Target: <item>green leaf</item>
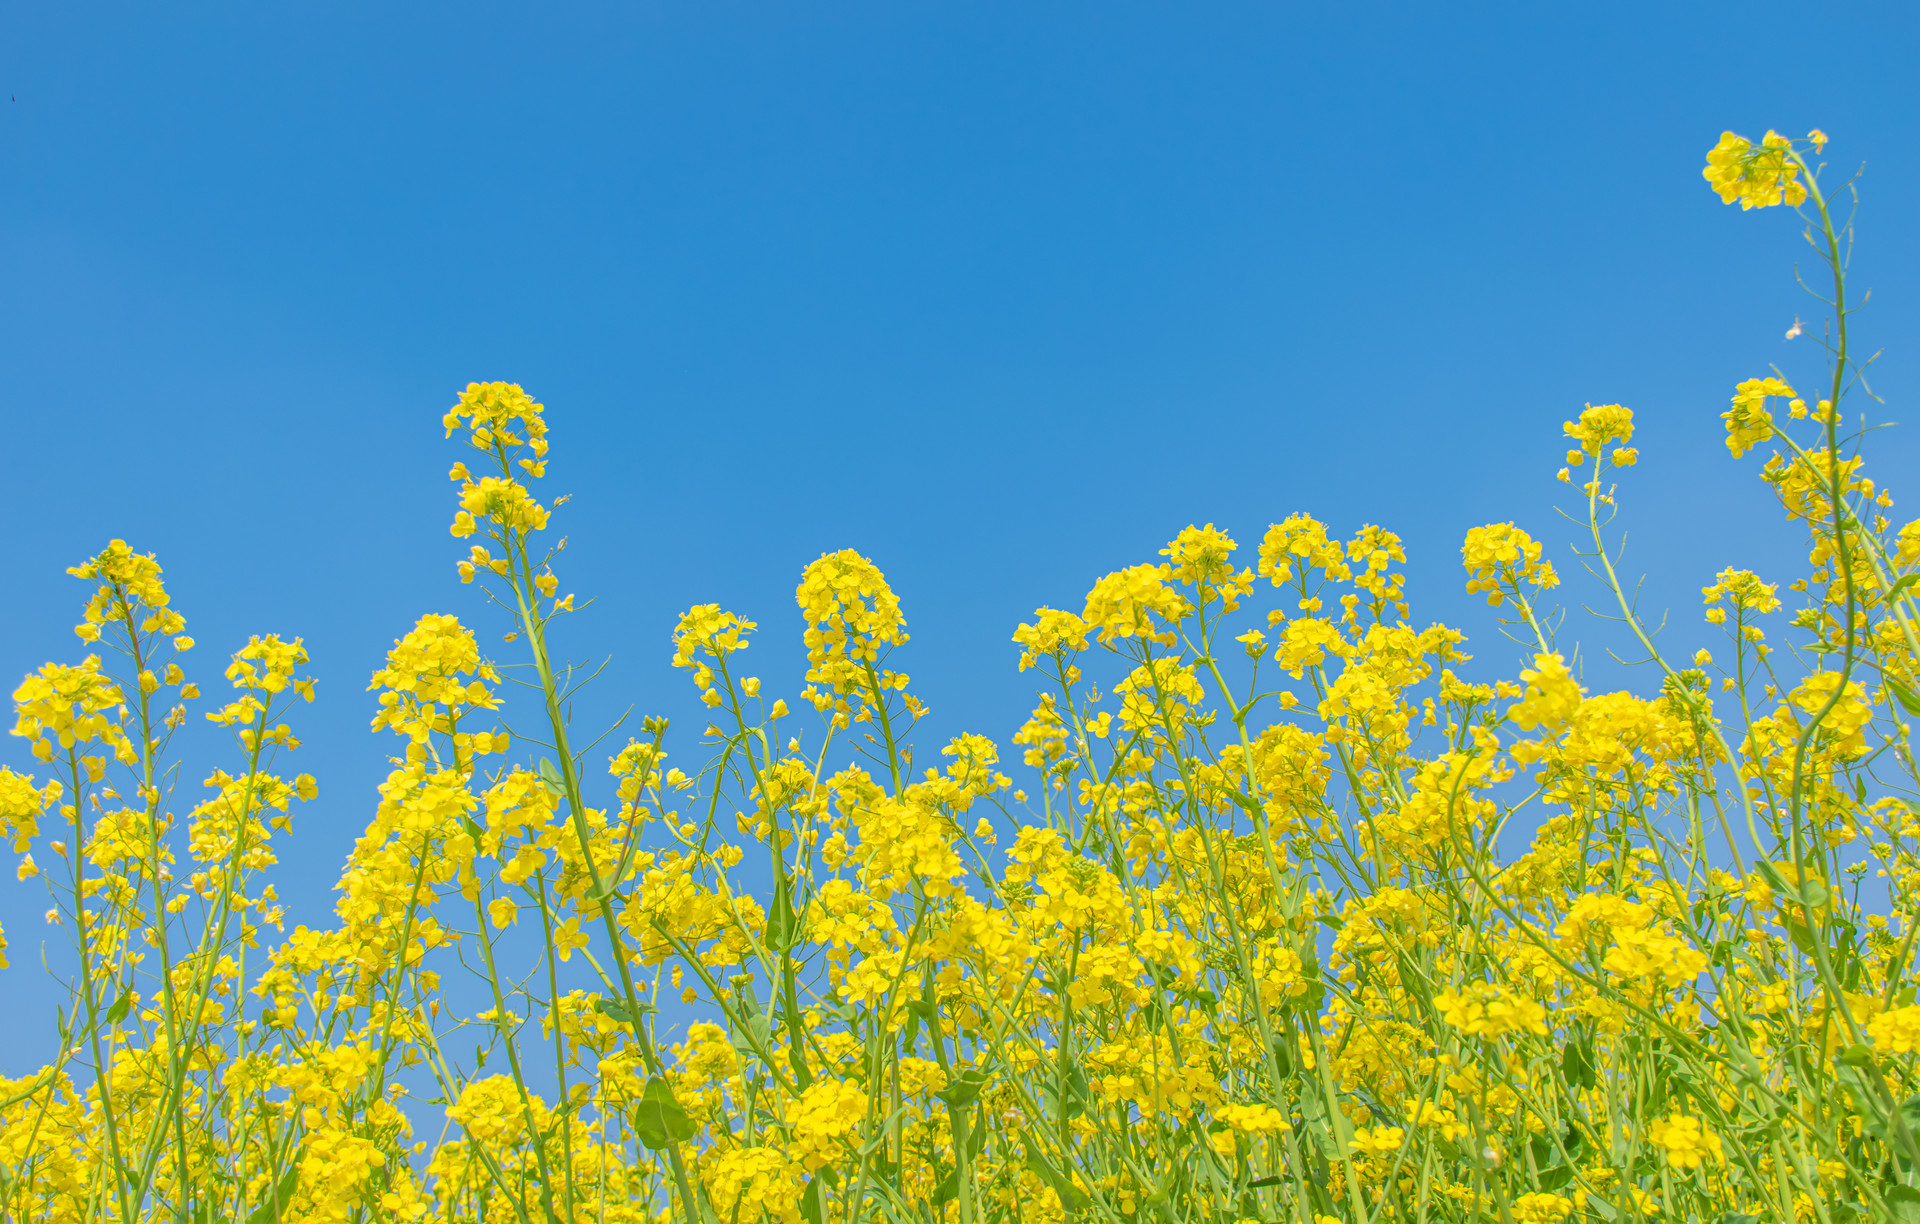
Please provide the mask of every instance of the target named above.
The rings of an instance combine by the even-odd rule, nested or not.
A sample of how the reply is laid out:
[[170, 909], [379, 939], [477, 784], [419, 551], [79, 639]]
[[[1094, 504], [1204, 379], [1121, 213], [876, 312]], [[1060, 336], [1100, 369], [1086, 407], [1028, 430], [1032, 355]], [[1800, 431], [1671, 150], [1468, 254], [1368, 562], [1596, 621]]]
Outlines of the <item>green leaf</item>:
[[776, 888], [774, 897], [768, 912], [762, 939], [769, 952], [776, 953], [782, 952], [797, 942], [799, 930], [799, 917], [791, 903], [788, 887], [783, 884]]
[[[636, 1022], [636, 1012], [631, 1009], [624, 1000], [616, 998], [600, 998], [595, 1000], [594, 1009], [620, 1024], [631, 1025]], [[641, 1002], [638, 1006], [637, 1015], [643, 1016], [657, 1012], [658, 1008], [653, 1004]]]
[[1795, 919], [1788, 919], [1783, 923], [1791, 940], [1802, 953], [1810, 957], [1816, 956], [1816, 943], [1810, 929], [1803, 923]]
[[745, 1020], [745, 1032], [734, 1035], [732, 1043], [737, 1051], [744, 1057], [757, 1057], [772, 1049], [773, 1044], [771, 1024], [765, 1012], [759, 1009], [756, 1000]]
[[1567, 1083], [1585, 1089], [1591, 1089], [1597, 1086], [1598, 1080], [1589, 1043], [1583, 1036], [1569, 1039], [1562, 1053], [1562, 1071]]
[[1838, 1061], [1843, 1065], [1855, 1067], [1864, 1067], [1871, 1066], [1873, 1062], [1872, 1052], [1869, 1047], [1863, 1044], [1854, 1044], [1842, 1050], [1838, 1056]]
[[969, 1068], [961, 1073], [950, 1082], [948, 1087], [935, 1095], [952, 1107], [963, 1108], [973, 1104], [987, 1081], [987, 1074], [978, 1068]]
[[1277, 1070], [1282, 1077], [1292, 1077], [1294, 1073], [1294, 1052], [1288, 1040], [1284, 1038], [1275, 1041], [1273, 1049]]
[[1904, 685], [1888, 676], [1883, 676], [1884, 683], [1908, 714], [1920, 716], [1920, 697]]
[[953, 1200], [957, 1197], [959, 1182], [959, 1169], [956, 1167], [937, 1185], [933, 1193], [932, 1203], [937, 1208]]
[[634, 1127], [643, 1143], [652, 1150], [664, 1149], [674, 1142], [684, 1142], [692, 1138], [698, 1128], [675, 1099], [666, 1080], [657, 1075], [650, 1078], [644, 1089], [640, 1103], [635, 1108]]
[[551, 759], [543, 757], [539, 763], [539, 774], [546, 790], [556, 798], [565, 797], [564, 780]]
[[1057, 1073], [1047, 1078], [1041, 1085], [1041, 1092], [1050, 1110], [1050, 1117], [1059, 1120], [1070, 1120], [1084, 1114], [1092, 1096], [1091, 1089], [1084, 1072], [1078, 1062], [1070, 1062], [1064, 1079]]
[[1332, 1126], [1325, 1103], [1316, 1095], [1306, 1092], [1299, 1100], [1305, 1127], [1322, 1157], [1330, 1161], [1337, 1161], [1347, 1155]]
[[1920, 582], [1920, 573], [1907, 574], [1895, 582], [1888, 590], [1885, 597], [1888, 602], [1901, 596]]
[[808, 1224], [823, 1224], [823, 1210], [821, 1200], [821, 1180], [817, 1177], [810, 1181], [801, 1202], [801, 1215]]
[[133, 1003], [133, 993], [130, 989], [122, 993], [106, 1012], [105, 1019], [108, 1025], [118, 1025], [125, 1019], [129, 1012]]
[[276, 1185], [271, 1199], [257, 1206], [247, 1217], [246, 1224], [270, 1224], [285, 1215], [295, 1192], [303, 1149], [294, 1152]]
[[1039, 1176], [1056, 1194], [1065, 1208], [1070, 1211], [1083, 1210], [1091, 1204], [1090, 1198], [1049, 1162], [1029, 1140], [1027, 1147], [1027, 1167]]
[[1303, 953], [1301, 977], [1309, 983], [1308, 990], [1297, 1000], [1297, 1005], [1304, 1011], [1311, 1015], [1318, 1016], [1326, 995], [1326, 988], [1321, 976], [1321, 968], [1310, 947]]
[[1920, 1189], [1904, 1185], [1897, 1185], [1888, 1189], [1884, 1196], [1892, 1210], [1894, 1219], [1904, 1224], [1913, 1224], [1920, 1219]]
[[[1909, 1133], [1920, 1133], [1920, 1096], [1915, 1096], [1907, 1099], [1899, 1108], [1899, 1114]], [[1883, 1140], [1890, 1140], [1895, 1128], [1886, 1119], [1874, 1119], [1866, 1122], [1866, 1130]]]

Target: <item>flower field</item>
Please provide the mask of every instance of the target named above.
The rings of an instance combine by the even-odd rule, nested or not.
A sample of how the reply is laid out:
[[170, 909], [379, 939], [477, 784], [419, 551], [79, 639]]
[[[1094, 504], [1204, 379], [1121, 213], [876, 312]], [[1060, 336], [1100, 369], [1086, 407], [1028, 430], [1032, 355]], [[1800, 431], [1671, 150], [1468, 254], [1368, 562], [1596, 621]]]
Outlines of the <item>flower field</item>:
[[[1920, 711], [1920, 521], [1899, 525], [1861, 453], [1869, 404], [1848, 335], [1852, 184], [1821, 186], [1822, 136], [1721, 138], [1704, 174], [1726, 203], [1799, 209], [1825, 269], [1827, 371], [1797, 388], [1775, 370], [1733, 384], [1725, 442], [1777, 495], [1804, 570], [1707, 575], [1700, 613], [1725, 646], [1670, 659], [1635, 605], [1610, 523], [1637, 464], [1631, 409], [1593, 405], [1542, 438], [1585, 538], [1571, 565], [1644, 651], [1640, 692], [1592, 692], [1555, 604], [1562, 577], [1540, 542], [1510, 522], [1465, 532], [1462, 579], [1532, 662], [1509, 678], [1472, 679], [1467, 636], [1409, 609], [1400, 539], [1379, 526], [1342, 540], [1302, 513], [1241, 544], [1209, 523], [1092, 585], [1080, 610], [1037, 609], [1006, 654], [1039, 690], [1030, 719], [1009, 738], [919, 742], [904, 611], [873, 561], [846, 550], [808, 564], [796, 590], [809, 670], [765, 684], [746, 668], [755, 625], [713, 604], [689, 608], [672, 637], [672, 664], [710, 710], [704, 728], [642, 717], [609, 740], [569, 718], [577, 674], [549, 655], [549, 626], [575, 609], [541, 483], [550, 452], [546, 411], [516, 384], [470, 384], [450, 411], [453, 554], [471, 614], [422, 616], [371, 676], [391, 771], [342, 875], [332, 924], [289, 929], [274, 891], [275, 841], [318, 787], [299, 767], [299, 709], [315, 695], [300, 641], [256, 636], [214, 675], [150, 557], [117, 540], [72, 571], [88, 589], [74, 661], [47, 663], [14, 691], [14, 727], [40, 765], [0, 771], [0, 821], [24, 887], [46, 887], [65, 982], [56, 1061], [0, 1081], [0, 1218], [10, 1221], [881, 1222], [1220, 1221], [1920, 1221], [1920, 1016], [1913, 967], [1920, 889], [1920, 791], [1907, 722]], [[232, 733], [224, 760], [180, 762], [169, 744], [190, 718]]]

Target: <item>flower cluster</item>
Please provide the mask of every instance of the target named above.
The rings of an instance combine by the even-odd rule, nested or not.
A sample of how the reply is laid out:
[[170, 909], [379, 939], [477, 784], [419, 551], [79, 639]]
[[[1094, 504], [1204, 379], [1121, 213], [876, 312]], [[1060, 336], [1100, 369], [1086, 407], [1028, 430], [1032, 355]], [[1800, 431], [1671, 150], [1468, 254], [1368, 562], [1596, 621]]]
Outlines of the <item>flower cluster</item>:
[[[1468, 528], [1460, 549], [1468, 591], [1498, 607], [1491, 632], [1412, 620], [1406, 541], [1377, 523], [1341, 537], [1305, 513], [1269, 525], [1249, 566], [1224, 528], [1189, 524], [1144, 561], [1066, 588], [1015, 630], [1005, 666], [1038, 686], [1013, 767], [993, 734], [915, 738], [926, 712], [893, 664], [909, 642], [902, 605], [875, 561], [847, 549], [806, 564], [795, 593], [808, 661], [799, 715], [738, 665], [759, 626], [712, 603], [691, 606], [673, 629], [671, 663], [695, 679], [705, 721], [698, 766], [670, 765], [668, 719], [644, 716], [624, 742], [572, 721], [581, 672], [553, 661], [562, 549], [533, 543], [557, 510], [533, 497], [549, 456], [545, 409], [512, 383], [470, 384], [443, 422], [485, 474], [454, 465], [463, 582], [483, 581], [519, 658], [496, 662], [457, 616], [426, 614], [395, 641], [369, 685], [391, 755], [324, 921], [292, 925], [267, 878], [317, 780], [285, 769], [299, 707], [317, 695], [301, 638], [257, 634], [229, 656], [203, 792], [182, 794], [188, 639], [155, 560], [117, 540], [81, 566], [83, 659], [40, 666], [14, 691], [15, 726], [41, 774], [0, 766], [0, 833], [51, 908], [47, 952], [66, 987], [47, 1064], [0, 1082], [0, 1216], [8, 1220], [706, 1224], [1285, 1221], [1289, 1224], [1589, 1224], [1626, 1220], [1900, 1220], [1911, 1206], [1920, 1016], [1914, 1001], [1920, 825], [1909, 718], [1920, 710], [1920, 523], [1890, 523], [1891, 495], [1837, 430], [1838, 409], [1768, 377], [1739, 383], [1725, 421], [1733, 455], [1774, 444], [1763, 469], [1807, 567], [1776, 582], [1730, 567], [1702, 587], [1707, 627], [1646, 625], [1622, 565], [1601, 476], [1637, 466], [1631, 409], [1591, 404], [1562, 428], [1566, 468], [1592, 472], [1572, 515], [1614, 637], [1584, 648], [1568, 639], [1545, 547], [1510, 521]], [[1748, 207], [1811, 200], [1822, 240], [1834, 235], [1811, 168], [1772, 133], [1758, 148], [1730, 136], [1710, 155], [1709, 180]], [[1605, 692], [1606, 653], [1649, 663]]]

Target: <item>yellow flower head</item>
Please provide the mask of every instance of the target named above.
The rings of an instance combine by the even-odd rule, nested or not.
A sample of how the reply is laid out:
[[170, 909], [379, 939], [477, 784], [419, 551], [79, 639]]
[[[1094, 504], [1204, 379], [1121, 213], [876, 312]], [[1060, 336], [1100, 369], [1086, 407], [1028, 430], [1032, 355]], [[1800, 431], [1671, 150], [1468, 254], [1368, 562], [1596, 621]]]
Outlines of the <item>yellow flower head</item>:
[[97, 580], [99, 584], [89, 602], [82, 622], [74, 631], [85, 641], [97, 640], [102, 626], [111, 622], [137, 624], [138, 631], [180, 634], [185, 629], [185, 619], [168, 607], [170, 599], [161, 580], [162, 570], [152, 554], [135, 554], [125, 540], [113, 539], [104, 551], [81, 565], [69, 569], [67, 573], [85, 580]]
[[519, 1093], [513, 1080], [502, 1074], [467, 1083], [457, 1100], [447, 1111], [448, 1119], [464, 1127], [476, 1141], [484, 1143], [513, 1139], [523, 1130], [525, 1115]]
[[1887, 1054], [1908, 1054], [1920, 1049], [1920, 1006], [1909, 1005], [1884, 1012], [1874, 1017], [1867, 1025], [1867, 1033], [1875, 1049]]
[[488, 520], [503, 533], [540, 531], [546, 528], [550, 511], [534, 499], [526, 488], [516, 480], [502, 477], [485, 477], [477, 481], [465, 481], [461, 493], [461, 508], [450, 530], [458, 539], [473, 534], [478, 520]]
[[789, 1124], [800, 1163], [809, 1171], [815, 1171], [843, 1158], [857, 1143], [868, 1109], [868, 1098], [858, 1085], [839, 1080], [824, 1080], [810, 1086], [793, 1106]]
[[[1703, 176], [1726, 204], [1739, 201], [1743, 210], [1786, 203], [1797, 207], [1806, 197], [1806, 186], [1798, 180], [1799, 166], [1789, 155], [1792, 142], [1769, 129], [1757, 150], [1750, 141], [1730, 131], [1724, 131], [1718, 144], [1708, 152]], [[1817, 145], [1824, 144], [1825, 136], [1816, 130]]]
[[1036, 620], [1031, 624], [1021, 623], [1013, 636], [1013, 642], [1024, 647], [1019, 664], [1020, 671], [1039, 664], [1043, 657], [1063, 657], [1065, 653], [1076, 653], [1086, 649], [1088, 635], [1092, 628], [1080, 617], [1070, 612], [1041, 607], [1035, 611]]
[[1764, 379], [1749, 379], [1738, 384], [1729, 410], [1722, 414], [1728, 435], [1726, 443], [1733, 457], [1738, 458], [1755, 445], [1773, 437], [1773, 420], [1766, 406], [1767, 397], [1793, 398], [1795, 394], [1792, 388], [1777, 378], [1769, 377]]
[[[808, 682], [830, 684], [838, 693], [869, 686], [864, 671], [881, 658], [884, 649], [909, 641], [899, 603], [881, 571], [869, 560], [851, 549], [825, 555], [808, 566], [796, 591], [796, 600], [808, 625], [803, 638], [810, 664]], [[883, 689], [891, 677], [882, 675]]]
[[1343, 552], [1338, 542], [1329, 539], [1325, 526], [1306, 514], [1294, 514], [1281, 523], [1270, 527], [1259, 548], [1258, 573], [1277, 587], [1297, 578], [1304, 578], [1312, 569], [1320, 569], [1330, 578], [1343, 580], [1350, 577]]
[[1449, 990], [1436, 997], [1435, 1005], [1445, 1023], [1471, 1036], [1496, 1036], [1526, 1031], [1544, 1036], [1548, 1032], [1545, 1007], [1534, 999], [1514, 994], [1491, 982], [1471, 983], [1462, 991]]
[[1487, 603], [1497, 607], [1505, 600], [1505, 590], [1525, 581], [1539, 588], [1549, 589], [1559, 585], [1552, 563], [1540, 561], [1542, 546], [1510, 522], [1469, 529], [1462, 547], [1463, 564], [1470, 576], [1465, 589], [1470, 593], [1487, 592]]
[[770, 1220], [785, 1224], [800, 1224], [799, 1204], [803, 1192], [802, 1169], [777, 1150], [769, 1147], [741, 1147], [726, 1151], [710, 1163], [705, 1174], [709, 1197], [721, 1220], [753, 1221]]
[[1232, 572], [1231, 554], [1238, 546], [1227, 534], [1208, 523], [1205, 527], [1187, 526], [1159, 554], [1171, 558], [1174, 579], [1191, 583], [1208, 581]]
[[1704, 603], [1710, 606], [1723, 600], [1729, 605], [1761, 614], [1768, 614], [1778, 609], [1777, 584], [1767, 584], [1751, 571], [1728, 568], [1720, 572], [1715, 583], [1702, 589]]
[[1521, 678], [1527, 685], [1524, 697], [1511, 709], [1510, 716], [1521, 730], [1531, 730], [1537, 726], [1552, 731], [1564, 726], [1578, 708], [1583, 691], [1571, 675], [1562, 655], [1555, 653], [1535, 655], [1535, 670], [1522, 670]]
[[482, 661], [474, 636], [452, 615], [426, 614], [389, 652], [386, 666], [374, 674], [367, 690], [386, 689], [380, 696], [381, 709], [372, 722], [373, 730], [389, 727], [423, 745], [434, 730], [448, 730], [448, 719], [473, 708], [495, 709], [499, 700], [484, 682], [498, 683], [498, 674], [491, 665]]
[[1292, 1129], [1290, 1124], [1279, 1110], [1268, 1104], [1229, 1104], [1220, 1106], [1215, 1112], [1216, 1117], [1234, 1130], [1251, 1133], [1274, 1133]]
[[1404, 1140], [1404, 1128], [1383, 1125], [1356, 1129], [1351, 1144], [1352, 1151], [1358, 1155], [1391, 1155], [1399, 1150]]
[[1082, 618], [1092, 630], [1097, 630], [1102, 643], [1137, 635], [1167, 645], [1176, 640], [1172, 626], [1187, 616], [1193, 609], [1179, 590], [1167, 583], [1173, 576], [1172, 566], [1143, 564], [1109, 574], [1099, 580], [1088, 594]]
[[1709, 1158], [1718, 1161], [1722, 1155], [1722, 1142], [1718, 1136], [1704, 1129], [1700, 1118], [1674, 1113], [1667, 1118], [1654, 1120], [1647, 1128], [1648, 1139], [1665, 1151], [1667, 1162], [1674, 1169], [1686, 1170], [1697, 1169]]
[[1202, 600], [1215, 596], [1223, 600], [1224, 610], [1230, 612], [1236, 609], [1242, 596], [1251, 589], [1254, 574], [1249, 570], [1235, 571], [1230, 555], [1238, 546], [1227, 534], [1209, 523], [1204, 527], [1188, 526], [1159, 553], [1170, 558], [1174, 579], [1197, 585]]
[[32, 741], [35, 755], [43, 760], [53, 760], [55, 743], [61, 751], [96, 742], [109, 746], [121, 762], [130, 763], [137, 757], [120, 724], [126, 710], [121, 689], [100, 671], [100, 657], [90, 655], [75, 667], [50, 663], [26, 678], [13, 694], [17, 721], [11, 733]]
[[548, 452], [547, 427], [543, 418], [544, 406], [534, 401], [518, 384], [492, 382], [488, 383], [469, 383], [456, 404], [442, 417], [447, 437], [463, 426], [469, 429], [475, 449], [490, 450], [525, 446], [531, 451], [534, 465]]
[[736, 651], [748, 648], [747, 635], [757, 628], [757, 624], [721, 610], [718, 603], [692, 606], [681, 618], [673, 633], [675, 650], [672, 665], [679, 668], [701, 667], [699, 655], [720, 661]]
[[1578, 420], [1565, 422], [1563, 429], [1564, 436], [1577, 440], [1584, 451], [1599, 455], [1608, 443], [1630, 441], [1634, 435], [1633, 411], [1620, 404], [1587, 405]]
[[36, 788], [32, 775], [20, 775], [0, 765], [0, 838], [11, 839], [15, 852], [25, 852], [30, 840], [38, 834], [37, 820], [40, 815], [61, 797], [64, 789], [59, 781], [51, 780], [43, 787]]

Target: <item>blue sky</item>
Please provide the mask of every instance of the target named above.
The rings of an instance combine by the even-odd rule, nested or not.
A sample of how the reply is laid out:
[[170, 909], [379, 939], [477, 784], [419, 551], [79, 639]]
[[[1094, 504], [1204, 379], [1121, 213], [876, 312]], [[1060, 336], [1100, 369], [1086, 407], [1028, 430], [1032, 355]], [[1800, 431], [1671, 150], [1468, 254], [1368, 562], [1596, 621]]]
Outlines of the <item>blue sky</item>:
[[[676, 613], [715, 600], [763, 623], [756, 661], [772, 693], [800, 687], [794, 581], [823, 550], [857, 547], [891, 575], [916, 637], [901, 662], [935, 712], [931, 742], [963, 729], [1008, 737], [1033, 702], [1007, 636], [1040, 603], [1075, 606], [1096, 576], [1152, 556], [1182, 525], [1215, 521], [1251, 547], [1269, 522], [1309, 509], [1343, 532], [1377, 521], [1407, 538], [1415, 621], [1448, 620], [1472, 633], [1490, 671], [1518, 662], [1460, 583], [1457, 546], [1467, 526], [1515, 518], [1573, 578], [1572, 528], [1554, 518], [1560, 423], [1587, 402], [1625, 402], [1639, 414], [1643, 460], [1623, 500], [1649, 607], [1674, 609], [1676, 645], [1701, 645], [1697, 588], [1728, 563], [1780, 571], [1796, 551], [1750, 464], [1727, 459], [1718, 419], [1734, 382], [1775, 364], [1810, 380], [1818, 354], [1782, 333], [1814, 308], [1792, 279], [1804, 256], [1791, 214], [1723, 208], [1698, 173], [1720, 130], [1829, 131], [1836, 166], [1867, 164], [1856, 279], [1876, 292], [1859, 324], [1894, 421], [1914, 380], [1919, 21], [1912, 5], [632, 4], [613, 5], [13, 5], [0, 12], [0, 346], [11, 529], [0, 537], [0, 674], [73, 657], [82, 587], [62, 572], [117, 535], [161, 556], [208, 673], [254, 631], [305, 637], [324, 698], [298, 724], [323, 793], [284, 848], [296, 918], [323, 921], [338, 863], [366, 818], [386, 748], [367, 734], [366, 675], [420, 612], [450, 611], [497, 632], [472, 590], [457, 585], [440, 414], [469, 379], [518, 380], [550, 406], [570, 588], [599, 601], [567, 628], [566, 650], [613, 656], [582, 717], [661, 710], [697, 727], [687, 679], [665, 667]], [[44, 900], [8, 880], [0, 893], [16, 988], [34, 993]], [[1899, 486], [1917, 455], [1911, 430], [1881, 440], [1869, 468]], [[228, 762], [201, 736], [185, 778]], [[9, 1008], [0, 1033], [43, 1027]]]

